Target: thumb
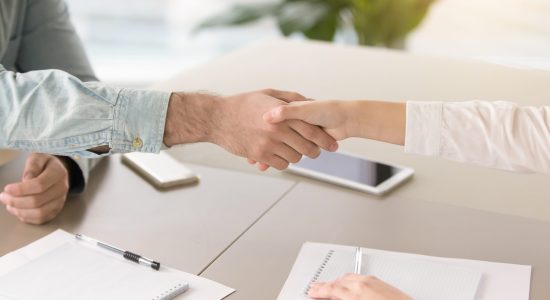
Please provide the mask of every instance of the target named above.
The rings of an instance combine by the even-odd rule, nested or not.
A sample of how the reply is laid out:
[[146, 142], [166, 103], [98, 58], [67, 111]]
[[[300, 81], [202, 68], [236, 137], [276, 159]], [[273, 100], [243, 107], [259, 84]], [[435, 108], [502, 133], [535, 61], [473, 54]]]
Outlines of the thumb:
[[265, 113], [263, 116], [264, 121], [275, 124], [275, 123], [279, 123], [285, 121], [285, 120], [296, 119], [304, 120], [306, 116], [305, 117], [304, 107], [299, 105], [282, 105], [271, 110]]
[[49, 160], [50, 156], [42, 154], [31, 154], [27, 159], [23, 173], [22, 180], [24, 181], [32, 179], [36, 177], [42, 173], [45, 167]]

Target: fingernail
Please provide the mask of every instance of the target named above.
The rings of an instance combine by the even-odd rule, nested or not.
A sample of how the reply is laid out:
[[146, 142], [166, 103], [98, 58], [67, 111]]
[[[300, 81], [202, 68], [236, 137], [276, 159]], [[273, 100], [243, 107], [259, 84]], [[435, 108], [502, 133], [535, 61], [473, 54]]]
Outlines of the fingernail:
[[329, 149], [333, 152], [338, 150], [338, 146], [339, 147], [337, 143], [335, 143], [331, 145]]
[[4, 193], [0, 193], [0, 202], [4, 203], [5, 194]]

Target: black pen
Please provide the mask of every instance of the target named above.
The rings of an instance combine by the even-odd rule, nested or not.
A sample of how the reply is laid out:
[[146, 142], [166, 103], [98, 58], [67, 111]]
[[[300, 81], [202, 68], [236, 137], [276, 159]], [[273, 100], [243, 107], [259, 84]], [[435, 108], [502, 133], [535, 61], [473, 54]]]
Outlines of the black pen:
[[75, 237], [76, 239], [86, 241], [95, 244], [100, 247], [108, 250], [122, 255], [126, 259], [132, 261], [136, 263], [145, 265], [150, 267], [155, 270], [160, 270], [160, 263], [134, 253], [117, 248], [113, 246], [109, 245], [88, 237], [81, 234], [76, 234]]

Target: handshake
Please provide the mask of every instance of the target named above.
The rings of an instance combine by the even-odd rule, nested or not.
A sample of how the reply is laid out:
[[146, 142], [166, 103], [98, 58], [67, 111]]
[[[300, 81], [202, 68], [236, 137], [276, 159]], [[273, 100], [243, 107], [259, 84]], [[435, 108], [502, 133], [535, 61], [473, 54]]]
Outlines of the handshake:
[[328, 107], [315, 107], [316, 103], [297, 93], [269, 89], [229, 97], [223, 97], [206, 94], [173, 93], [170, 98], [165, 126], [164, 143], [168, 146], [198, 142], [208, 142], [216, 144], [233, 154], [247, 158], [250, 163], [259, 163], [259, 170], [265, 170], [270, 167], [282, 170], [288, 167], [289, 163], [296, 163], [305, 155], [311, 158], [319, 157], [321, 149], [333, 152], [338, 149], [338, 140], [354, 135], [348, 126], [350, 118], [336, 109], [344, 103], [324, 101], [323, 105]]

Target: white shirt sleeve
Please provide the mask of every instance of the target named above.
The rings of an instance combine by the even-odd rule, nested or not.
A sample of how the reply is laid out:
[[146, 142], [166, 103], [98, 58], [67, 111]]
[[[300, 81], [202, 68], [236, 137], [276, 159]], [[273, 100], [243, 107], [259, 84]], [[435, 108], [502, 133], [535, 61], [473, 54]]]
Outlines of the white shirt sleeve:
[[436, 156], [456, 161], [471, 163], [483, 166], [518, 172], [537, 172], [550, 174], [550, 106], [540, 107], [521, 106], [508, 102], [495, 102], [471, 101], [469, 102], [407, 102], [407, 109], [405, 151], [409, 153]]

